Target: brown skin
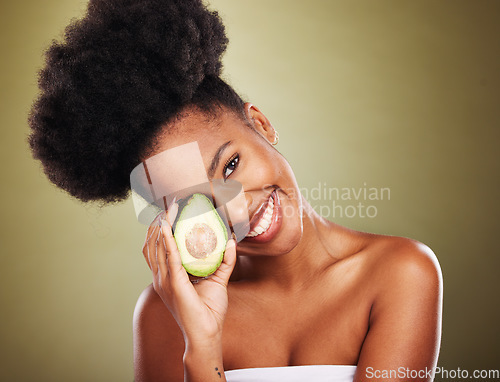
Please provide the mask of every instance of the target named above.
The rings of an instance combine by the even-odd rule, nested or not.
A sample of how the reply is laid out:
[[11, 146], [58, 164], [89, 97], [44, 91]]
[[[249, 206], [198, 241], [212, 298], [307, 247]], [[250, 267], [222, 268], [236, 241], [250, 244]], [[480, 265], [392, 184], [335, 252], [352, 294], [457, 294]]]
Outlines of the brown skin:
[[[237, 244], [237, 259], [230, 240], [223, 264], [211, 278], [193, 285], [181, 265], [168, 221], [162, 229], [153, 223], [148, 231], [143, 253], [153, 273], [153, 284], [146, 288], [139, 299], [134, 316], [134, 357], [136, 381], [225, 381], [223, 371], [240, 368], [313, 364], [358, 365], [355, 381], [367, 380], [366, 370], [396, 370], [400, 367], [416, 370], [430, 369], [436, 365], [440, 341], [442, 301], [442, 277], [436, 258], [428, 247], [411, 239], [358, 232], [321, 218], [301, 196], [293, 173], [287, 162], [271, 144], [275, 139], [275, 130], [265, 116], [253, 105], [246, 103], [246, 114], [254, 130], [228, 110], [215, 121], [207, 119], [199, 111], [189, 110], [168, 126], [171, 132], [160, 137], [156, 153], [197, 139], [207, 170], [217, 147], [229, 140], [234, 141], [224, 152], [214, 177], [221, 179], [226, 161], [237, 152], [240, 156], [238, 166], [229, 177], [242, 183], [247, 199], [249, 216], [253, 214], [274, 188], [278, 189], [282, 207], [285, 211], [282, 227], [272, 241], [264, 244], [241, 242]], [[172, 207], [166, 220], [172, 222], [177, 211]], [[369, 379], [395, 381], [400, 379]], [[428, 381], [426, 377], [414, 381]]]

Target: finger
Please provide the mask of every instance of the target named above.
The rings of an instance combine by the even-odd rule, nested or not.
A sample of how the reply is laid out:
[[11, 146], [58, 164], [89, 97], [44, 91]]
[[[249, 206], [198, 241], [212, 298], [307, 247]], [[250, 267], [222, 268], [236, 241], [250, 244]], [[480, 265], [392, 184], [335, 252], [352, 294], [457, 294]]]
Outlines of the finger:
[[146, 234], [145, 241], [143, 247], [145, 247], [146, 246], [149, 239], [150, 239], [153, 232], [153, 229], [158, 226], [159, 226], [161, 216], [166, 212], [164, 211], [160, 211], [162, 212], [158, 213], [149, 226]]
[[164, 210], [157, 215], [148, 228], [147, 232], [146, 233], [142, 251], [145, 259], [150, 269], [151, 269], [151, 265], [148, 254], [148, 248], [149, 242], [151, 239], [154, 233], [154, 228], [158, 226], [160, 223], [160, 218]]
[[173, 227], [174, 222], [178, 212], [178, 207], [179, 209], [178, 203], [174, 202], [175, 203], [172, 203], [166, 214], [166, 216], [167, 220], [171, 227]]
[[180, 255], [178, 250], [177, 245], [173, 236], [171, 226], [169, 222], [163, 219], [162, 224], [162, 231], [165, 242], [167, 253], [168, 251], [168, 260], [167, 264], [169, 273], [171, 277], [176, 279], [180, 281], [185, 281], [189, 282], [188, 276], [182, 264]]
[[[175, 197], [170, 207], [167, 212], [166, 211], [165, 217], [168, 223], [169, 227], [166, 228], [171, 231], [172, 231], [173, 224], [177, 215], [178, 211], [178, 203], [176, 203], [176, 199]], [[162, 232], [162, 240], [164, 247], [166, 251], [166, 258], [167, 272], [168, 274], [168, 269], [169, 253], [166, 241], [165, 242], [165, 237]], [[160, 219], [160, 224], [165, 221], [163, 220], [165, 219]], [[177, 245], [175, 245], [175, 249], [177, 249]]]
[[160, 230], [157, 241], [156, 246], [156, 259], [158, 266], [158, 272], [161, 279], [168, 277], [168, 273], [167, 262], [168, 250], [164, 238], [162, 227], [164, 219], [160, 219]]
[[223, 286], [227, 287], [231, 273], [233, 272], [236, 262], [236, 242], [234, 239], [230, 239], [226, 244], [226, 247], [223, 260], [221, 264], [214, 274], [210, 277], [215, 281], [222, 284]]
[[158, 270], [158, 266], [156, 256], [156, 248], [159, 235], [161, 227], [159, 225], [155, 227], [154, 226], [153, 232], [148, 242], [147, 248], [147, 252], [150, 266], [154, 276], [155, 275], [156, 275]]
[[146, 245], [143, 250], [143, 255], [145, 260], [147, 264], [151, 271], [151, 265], [149, 259], [148, 252], [148, 248]]
[[142, 252], [145, 259], [150, 269], [151, 269], [151, 266], [148, 254], [149, 248], [148, 250], [149, 241], [151, 238], [154, 232], [154, 226], [152, 223], [148, 228], [148, 229], [145, 236], [145, 241], [143, 245]]

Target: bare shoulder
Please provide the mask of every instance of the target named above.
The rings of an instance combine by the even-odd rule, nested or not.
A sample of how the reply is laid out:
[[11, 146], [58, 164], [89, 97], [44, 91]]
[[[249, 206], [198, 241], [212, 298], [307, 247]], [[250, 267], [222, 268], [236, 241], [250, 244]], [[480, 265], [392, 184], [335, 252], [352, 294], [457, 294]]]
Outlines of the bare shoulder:
[[142, 291], [135, 308], [133, 322], [135, 382], [156, 381], [183, 381], [183, 364], [184, 342], [182, 332], [170, 312], [156, 292], [151, 284]]
[[160, 322], [164, 325], [175, 323], [175, 321], [167, 308], [161, 299], [155, 291], [153, 285], [149, 284], [142, 292], [137, 301], [134, 313], [134, 324], [139, 324], [149, 323], [157, 321]]
[[441, 271], [439, 263], [435, 254], [428, 246], [416, 240], [404, 237], [380, 235], [373, 235], [369, 245], [373, 250], [369, 251], [372, 257], [369, 261], [373, 262], [374, 270], [378, 272], [380, 276], [391, 276], [391, 279], [399, 275], [408, 278], [423, 278], [428, 281], [441, 279]]
[[366, 244], [362, 251], [354, 256], [361, 256], [362, 272], [365, 289], [370, 291], [369, 296], [370, 303], [369, 328], [362, 346], [358, 362], [360, 369], [365, 370], [369, 367], [376, 369], [394, 369], [403, 364], [411, 370], [421, 370], [435, 366], [439, 349], [441, 328], [442, 302], [442, 279], [441, 270], [435, 254], [427, 245], [415, 240], [402, 237], [366, 234], [361, 236], [366, 239]]
[[442, 293], [442, 274], [438, 260], [434, 252], [426, 245], [416, 240], [403, 237], [371, 234], [363, 234], [367, 243], [360, 255], [364, 257], [363, 261], [366, 277], [370, 280], [370, 284], [375, 288], [377, 300], [382, 301], [387, 300], [388, 305], [394, 299], [419, 300], [439, 300]]

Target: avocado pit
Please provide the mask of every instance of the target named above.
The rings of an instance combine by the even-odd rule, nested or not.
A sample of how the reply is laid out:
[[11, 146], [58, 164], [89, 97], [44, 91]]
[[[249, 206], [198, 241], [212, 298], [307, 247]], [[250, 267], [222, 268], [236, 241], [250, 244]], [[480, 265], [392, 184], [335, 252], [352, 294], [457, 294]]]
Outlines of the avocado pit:
[[202, 259], [206, 257], [213, 252], [217, 245], [217, 237], [215, 232], [211, 227], [204, 223], [196, 223], [186, 235], [185, 240], [186, 248], [190, 255], [197, 259]]

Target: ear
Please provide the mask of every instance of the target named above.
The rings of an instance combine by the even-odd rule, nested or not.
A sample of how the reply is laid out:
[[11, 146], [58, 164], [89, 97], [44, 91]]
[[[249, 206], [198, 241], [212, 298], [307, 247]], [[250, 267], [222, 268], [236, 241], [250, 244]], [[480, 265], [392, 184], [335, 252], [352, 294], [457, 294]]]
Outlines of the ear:
[[245, 103], [245, 113], [248, 119], [256, 131], [260, 134], [271, 144], [275, 143], [277, 140], [277, 133], [272, 125], [265, 115], [254, 105], [250, 103]]

